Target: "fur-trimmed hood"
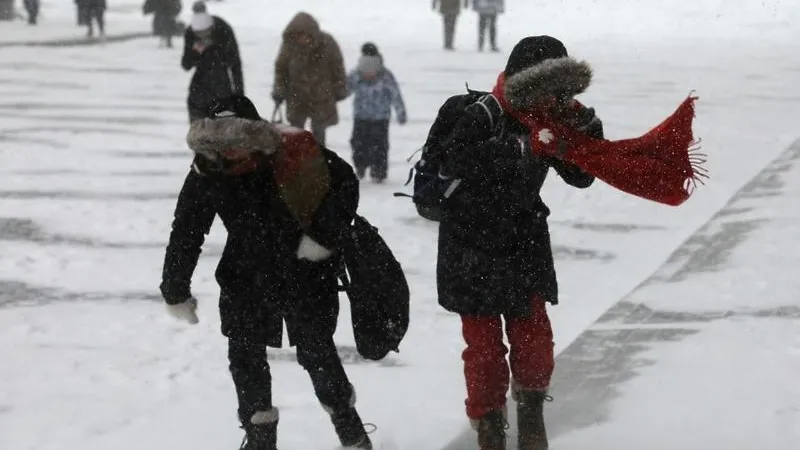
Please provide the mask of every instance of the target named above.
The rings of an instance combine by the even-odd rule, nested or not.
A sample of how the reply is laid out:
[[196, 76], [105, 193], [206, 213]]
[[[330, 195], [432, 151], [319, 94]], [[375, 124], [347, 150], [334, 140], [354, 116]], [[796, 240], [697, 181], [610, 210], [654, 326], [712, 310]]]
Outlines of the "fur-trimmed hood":
[[195, 153], [213, 161], [218, 161], [223, 151], [233, 149], [247, 150], [262, 153], [266, 155], [272, 155], [279, 151], [281, 142], [280, 133], [274, 124], [261, 120], [252, 120], [236, 117], [223, 117], [214, 119], [206, 118], [194, 121], [191, 125], [186, 137], [187, 144]]
[[505, 79], [504, 95], [506, 99], [513, 108], [523, 111], [530, 108], [541, 97], [551, 95], [572, 97], [585, 91], [591, 83], [593, 73], [590, 65], [585, 61], [579, 61], [569, 56], [557, 58], [547, 59], [513, 74]]

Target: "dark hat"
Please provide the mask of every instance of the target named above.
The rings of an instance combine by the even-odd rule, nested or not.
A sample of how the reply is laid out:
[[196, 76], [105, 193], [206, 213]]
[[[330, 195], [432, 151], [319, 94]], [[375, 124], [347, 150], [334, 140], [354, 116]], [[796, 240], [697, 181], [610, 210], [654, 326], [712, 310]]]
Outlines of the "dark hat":
[[367, 42], [362, 45], [361, 50], [362, 55], [367, 56], [380, 56], [380, 53], [377, 47], [374, 43], [370, 42]]
[[222, 99], [216, 102], [209, 110], [209, 115], [211, 118], [236, 117], [251, 120], [263, 120], [252, 102], [245, 96], [238, 95]]
[[195, 13], [203, 13], [207, 12], [207, 8], [205, 3], [203, 0], [199, 0], [195, 2], [194, 2], [192, 6], [192, 11]]
[[512, 50], [507, 62], [505, 69], [506, 76], [510, 76], [528, 67], [530, 67], [548, 59], [553, 59], [568, 56], [567, 50], [562, 42], [557, 39], [550, 36], [543, 35], [541, 36], [533, 36], [524, 38], [517, 43]]

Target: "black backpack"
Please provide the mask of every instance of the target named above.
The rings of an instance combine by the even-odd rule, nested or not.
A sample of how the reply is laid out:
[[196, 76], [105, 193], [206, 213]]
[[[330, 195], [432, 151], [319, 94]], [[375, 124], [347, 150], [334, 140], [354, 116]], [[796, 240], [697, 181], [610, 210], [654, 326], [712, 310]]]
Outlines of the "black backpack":
[[350, 229], [350, 235], [343, 248], [344, 262], [343, 272], [339, 276], [342, 285], [340, 289], [346, 292], [350, 302], [352, 323], [357, 351], [363, 357], [370, 360], [381, 360], [391, 351], [399, 352], [399, 346], [409, 327], [409, 288], [402, 267], [378, 232], [377, 228], [370, 224], [364, 217], [357, 215]]
[[449, 98], [440, 108], [436, 118], [430, 129], [427, 139], [423, 147], [409, 157], [409, 162], [415, 155], [421, 151], [420, 158], [409, 171], [409, 176], [405, 186], [413, 182], [413, 194], [395, 193], [395, 197], [411, 197], [419, 216], [434, 221], [441, 221], [442, 204], [456, 189], [461, 181], [443, 175], [440, 170], [444, 152], [441, 145], [449, 139], [455, 126], [467, 108], [474, 104], [480, 104], [491, 118], [493, 124], [498, 124], [502, 115], [502, 110], [497, 100], [490, 94], [486, 92], [475, 91], [468, 89], [467, 94], [457, 95]]

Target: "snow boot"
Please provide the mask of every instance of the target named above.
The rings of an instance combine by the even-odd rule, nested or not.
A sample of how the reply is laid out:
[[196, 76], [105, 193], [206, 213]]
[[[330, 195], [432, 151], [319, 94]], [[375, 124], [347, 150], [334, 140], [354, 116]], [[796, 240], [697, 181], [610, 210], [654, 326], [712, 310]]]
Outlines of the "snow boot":
[[362, 420], [354, 407], [350, 406], [340, 411], [333, 411], [331, 414], [331, 419], [340, 442], [343, 447], [355, 448], [369, 450], [373, 449], [372, 443], [364, 427]]
[[480, 419], [471, 421], [473, 428], [477, 431], [478, 437], [478, 442], [479, 450], [506, 450], [506, 435], [505, 431], [507, 427], [507, 423], [505, 411], [490, 411]]
[[257, 412], [251, 417], [250, 421], [242, 426], [246, 433], [239, 450], [277, 450], [277, 428], [279, 415], [277, 409], [273, 408], [268, 411], [261, 411]]
[[549, 448], [544, 419], [543, 410], [543, 405], [545, 401], [552, 401], [552, 397], [548, 396], [546, 392], [536, 391], [527, 391], [521, 390], [514, 393], [514, 398], [517, 402], [518, 440], [518, 450], [546, 450]]

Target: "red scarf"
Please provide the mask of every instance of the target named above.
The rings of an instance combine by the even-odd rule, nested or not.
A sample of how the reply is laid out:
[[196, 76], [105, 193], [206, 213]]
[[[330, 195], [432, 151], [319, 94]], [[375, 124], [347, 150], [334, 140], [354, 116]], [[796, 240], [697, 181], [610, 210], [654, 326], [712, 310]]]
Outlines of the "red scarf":
[[705, 162], [704, 155], [697, 153], [692, 128], [695, 96], [689, 96], [672, 115], [647, 133], [639, 137], [615, 141], [591, 138], [562, 120], [539, 113], [514, 110], [505, 98], [505, 75], [501, 73], [492, 92], [505, 112], [509, 113], [530, 130], [531, 147], [535, 153], [544, 153], [567, 161], [614, 187], [632, 195], [672, 206], [678, 206], [688, 199], [697, 183], [708, 176], [701, 165]]

